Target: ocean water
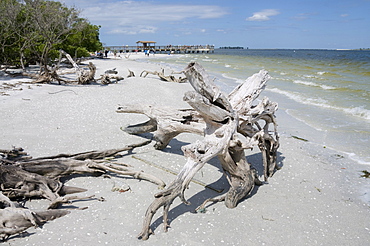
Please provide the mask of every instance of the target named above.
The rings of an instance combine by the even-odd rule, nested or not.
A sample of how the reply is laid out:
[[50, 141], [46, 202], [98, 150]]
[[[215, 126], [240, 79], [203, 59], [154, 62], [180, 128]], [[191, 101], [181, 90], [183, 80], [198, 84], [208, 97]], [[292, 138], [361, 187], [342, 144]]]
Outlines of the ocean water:
[[310, 139], [309, 135], [304, 137], [320, 145], [337, 150], [361, 164], [370, 165], [370, 51], [340, 50], [229, 50], [217, 49], [213, 54], [179, 54], [157, 57], [154, 61], [170, 66], [175, 69], [182, 70], [190, 61], [198, 61], [210, 75], [216, 78], [215, 82], [224, 92], [228, 93], [238, 84], [242, 82], [248, 77], [262, 69], [267, 70], [272, 77], [262, 95], [268, 96], [270, 99], [279, 103], [279, 110], [283, 110], [291, 116], [302, 122], [317, 132], [319, 137]]

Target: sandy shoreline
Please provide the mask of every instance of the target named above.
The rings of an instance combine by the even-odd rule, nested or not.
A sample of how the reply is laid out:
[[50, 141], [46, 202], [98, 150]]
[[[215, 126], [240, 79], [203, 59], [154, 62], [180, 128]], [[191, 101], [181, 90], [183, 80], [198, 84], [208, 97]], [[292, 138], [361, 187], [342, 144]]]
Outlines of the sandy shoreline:
[[[156, 185], [148, 182], [114, 176], [110, 179], [99, 177], [80, 177], [69, 180], [66, 184], [89, 189], [84, 194], [104, 197], [106, 202], [90, 201], [76, 202], [70, 206], [82, 207], [89, 206], [87, 210], [75, 210], [68, 215], [48, 223], [42, 228], [28, 230], [28, 235], [13, 237], [3, 245], [182, 245], [365, 245], [370, 239], [369, 179], [360, 178], [360, 171], [365, 168], [329, 149], [296, 139], [292, 135], [307, 138], [314, 133], [301, 122], [296, 121], [282, 110], [278, 110], [277, 117], [281, 139], [280, 160], [283, 167], [270, 180], [234, 209], [227, 209], [222, 202], [208, 207], [206, 213], [190, 213], [207, 198], [219, 196], [216, 192], [193, 182], [185, 194], [192, 204], [188, 207], [176, 199], [169, 213], [171, 227], [167, 233], [163, 232], [160, 212], [155, 215], [152, 226], [155, 233], [145, 243], [135, 238], [140, 232], [145, 211], [158, 191]], [[130, 68], [137, 76], [106, 86], [94, 85], [82, 86], [62, 85], [22, 86], [23, 90], [9, 91], [10, 96], [0, 96], [0, 134], [0, 148], [9, 149], [13, 146], [22, 147], [33, 157], [121, 147], [125, 145], [144, 141], [142, 137], [129, 135], [120, 130], [121, 126], [145, 121], [145, 116], [133, 114], [118, 114], [114, 111], [119, 104], [142, 103], [171, 106], [181, 108], [190, 108], [182, 99], [185, 91], [193, 90], [189, 84], [166, 83], [149, 74], [147, 78], [138, 77], [143, 70], [160, 70], [159, 64], [135, 62], [135, 58], [146, 59], [143, 54], [134, 54], [128, 59], [113, 59], [93, 60], [99, 75], [108, 69], [116, 67], [119, 75], [126, 77]], [[163, 151], [154, 150], [153, 144], [136, 149], [133, 154], [123, 156], [121, 161], [159, 177], [169, 184], [176, 176], [151, 165], [153, 163], [178, 172], [185, 163], [180, 147], [201, 137], [189, 134], [181, 134]], [[213, 160], [194, 177], [202, 182], [221, 189], [228, 186], [217, 160]], [[131, 187], [131, 192], [119, 193], [110, 191], [114, 182], [120, 182]], [[258, 151], [246, 152], [249, 162], [258, 164], [262, 161]], [[43, 208], [47, 202], [42, 200], [26, 203], [31, 208]], [[278, 102], [282, 98], [269, 98]], [[0, 82], [8, 82], [1, 77]]]

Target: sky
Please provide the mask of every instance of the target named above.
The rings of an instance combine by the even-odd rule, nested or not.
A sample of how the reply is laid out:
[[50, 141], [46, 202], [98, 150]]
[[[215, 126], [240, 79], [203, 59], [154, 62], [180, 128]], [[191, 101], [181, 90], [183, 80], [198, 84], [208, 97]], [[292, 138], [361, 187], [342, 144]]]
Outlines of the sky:
[[81, 11], [80, 16], [88, 19], [91, 24], [101, 26], [100, 33], [100, 41], [109, 46], [136, 45], [136, 41], [156, 41], [158, 45], [215, 45], [216, 48], [224, 46], [240, 46], [252, 49], [345, 49], [370, 48], [370, 0], [179, 0], [142, 0], [138, 1], [134, 0], [127, 1], [117, 0], [59, 0], [69, 7], [74, 7]]

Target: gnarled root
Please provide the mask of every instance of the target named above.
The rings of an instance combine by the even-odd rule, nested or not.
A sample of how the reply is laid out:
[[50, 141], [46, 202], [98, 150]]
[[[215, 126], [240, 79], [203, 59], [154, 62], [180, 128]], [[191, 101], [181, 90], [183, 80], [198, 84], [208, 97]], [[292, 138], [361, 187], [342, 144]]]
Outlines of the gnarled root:
[[[256, 107], [252, 107], [252, 102], [260, 93], [269, 77], [266, 71], [261, 71], [238, 87], [226, 97], [213, 83], [200, 65], [196, 63], [190, 63], [184, 72], [196, 92], [186, 92], [184, 99], [197, 113], [203, 120], [198, 122], [204, 126], [199, 129], [204, 129], [204, 139], [183, 147], [182, 149], [187, 160], [186, 164], [168, 189], [156, 195], [154, 200], [146, 212], [142, 230], [138, 237], [145, 241], [152, 232], [150, 225], [153, 216], [160, 207], [164, 207], [163, 215], [165, 232], [168, 226], [167, 222], [169, 207], [178, 195], [184, 204], [189, 204], [184, 197], [184, 192], [194, 175], [213, 157], [218, 156], [230, 186], [229, 190], [225, 196], [215, 199], [209, 199], [198, 208], [203, 210], [207, 201], [225, 201], [225, 205], [229, 208], [235, 208], [240, 200], [247, 196], [253, 189], [255, 185], [261, 185], [255, 170], [247, 162], [244, 151], [258, 145], [263, 153], [265, 172], [265, 180], [270, 176], [276, 168], [276, 151], [279, 146], [274, 113], [278, 106], [265, 99]], [[150, 120], [144, 126], [158, 131], [160, 117], [153, 118], [151, 114], [155, 109], [150, 108]], [[275, 139], [269, 132], [269, 123], [274, 123], [275, 133]], [[265, 124], [262, 129], [259, 125], [258, 120], [264, 120]], [[176, 130], [165, 133], [170, 138], [172, 134], [177, 134]], [[128, 112], [131, 110], [121, 110], [121, 112]], [[148, 127], [149, 123], [153, 127]], [[144, 109], [142, 113], [146, 114]]]

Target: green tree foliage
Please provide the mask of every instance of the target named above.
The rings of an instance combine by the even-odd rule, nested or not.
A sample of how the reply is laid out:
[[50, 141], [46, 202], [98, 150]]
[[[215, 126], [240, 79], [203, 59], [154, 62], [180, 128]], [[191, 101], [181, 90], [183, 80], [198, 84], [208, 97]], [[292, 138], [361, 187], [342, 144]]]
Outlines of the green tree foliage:
[[80, 30], [69, 35], [65, 41], [59, 47], [73, 56], [78, 57], [85, 57], [90, 55], [90, 52], [102, 50], [102, 44], [99, 40], [99, 30], [100, 26], [92, 25], [88, 23], [83, 19], [80, 20], [82, 21]]
[[63, 49], [75, 57], [88, 56], [90, 52], [102, 49], [102, 45], [99, 39], [99, 26], [90, 24], [87, 20], [79, 17], [79, 11], [73, 8], [69, 8], [60, 2], [41, 0], [25, 0], [21, 1], [13, 0], [0, 0], [0, 10], [2, 14], [0, 17], [0, 64], [17, 65], [21, 65], [24, 69], [24, 65], [39, 62], [43, 70], [47, 72], [47, 65], [52, 61], [59, 56], [58, 49]]

